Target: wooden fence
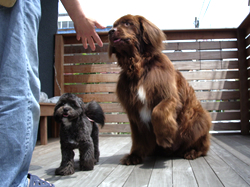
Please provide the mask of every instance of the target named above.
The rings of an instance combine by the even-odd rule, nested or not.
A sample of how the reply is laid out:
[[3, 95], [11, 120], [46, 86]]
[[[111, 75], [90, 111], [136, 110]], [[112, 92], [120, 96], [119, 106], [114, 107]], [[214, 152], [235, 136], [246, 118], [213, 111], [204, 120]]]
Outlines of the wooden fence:
[[[213, 129], [217, 131], [231, 131], [240, 130], [242, 134], [249, 134], [249, 95], [250, 82], [248, 78], [250, 74], [248, 57], [250, 53], [248, 46], [250, 43], [250, 37], [247, 37], [250, 32], [250, 18], [249, 15], [239, 28], [235, 29], [204, 29], [182, 30], [163, 30], [167, 37], [164, 53], [171, 59], [176, 69], [180, 70], [195, 90], [198, 98], [201, 102], [203, 107], [210, 112], [214, 125]], [[108, 32], [100, 33], [99, 34], [105, 46], [101, 48], [97, 46], [96, 51], [92, 52], [89, 48], [85, 50], [80, 42], [76, 40], [75, 34], [60, 34], [56, 35], [55, 53], [55, 97], [67, 92], [76, 94], [86, 102], [94, 100], [100, 103], [105, 112], [106, 120], [106, 125], [100, 132], [130, 132], [129, 122], [127, 117], [116, 98], [115, 91], [120, 69], [117, 65], [117, 59], [113, 56], [110, 60], [107, 53], [108, 47]]]

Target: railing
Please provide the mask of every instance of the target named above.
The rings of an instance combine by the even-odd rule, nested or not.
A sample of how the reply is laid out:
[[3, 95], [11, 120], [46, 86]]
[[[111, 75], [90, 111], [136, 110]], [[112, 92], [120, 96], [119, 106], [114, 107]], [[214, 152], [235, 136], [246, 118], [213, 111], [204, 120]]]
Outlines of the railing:
[[[195, 90], [197, 97], [201, 102], [204, 108], [210, 112], [214, 125], [213, 129], [219, 132], [226, 131], [232, 132], [239, 131], [243, 134], [249, 134], [249, 89], [250, 81], [248, 80], [249, 74], [249, 59], [245, 60], [250, 54], [250, 50], [248, 46], [250, 43], [250, 38], [245, 38], [250, 32], [249, 21], [249, 15], [238, 29], [205, 29], [183, 30], [164, 30], [167, 37], [164, 53], [171, 59], [176, 69], [180, 70]], [[115, 91], [120, 69], [117, 65], [117, 59], [113, 56], [110, 60], [107, 53], [108, 47], [108, 32], [98, 33], [104, 43], [104, 47], [96, 47], [96, 51], [92, 52], [89, 48], [85, 50], [80, 42], [76, 40], [75, 34], [60, 34], [56, 35], [55, 53], [55, 95], [57, 96], [67, 92], [75, 93], [82, 98], [85, 103], [94, 100], [100, 103], [105, 112], [106, 120], [106, 125], [100, 132], [130, 132], [129, 122], [127, 117], [116, 98]]]

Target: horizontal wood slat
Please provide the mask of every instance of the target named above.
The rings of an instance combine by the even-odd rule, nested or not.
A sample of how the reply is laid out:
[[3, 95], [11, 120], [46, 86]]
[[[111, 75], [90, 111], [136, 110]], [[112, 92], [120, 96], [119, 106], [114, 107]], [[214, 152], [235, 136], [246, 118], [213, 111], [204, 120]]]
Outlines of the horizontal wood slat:
[[118, 102], [117, 99], [117, 97], [115, 93], [109, 93], [105, 94], [75, 94], [79, 97], [82, 98], [84, 102], [89, 102], [95, 100], [97, 102], [110, 102], [108, 103]]
[[[183, 76], [188, 80], [207, 80], [226, 79], [237, 79], [239, 76], [239, 72], [237, 71], [217, 71], [209, 72], [199, 71], [195, 71], [193, 72], [182, 72]], [[113, 82], [117, 82], [119, 77], [119, 74], [110, 74], [105, 73], [101, 74], [94, 74], [76, 75], [72, 75], [66, 74], [64, 78], [65, 83], [83, 83], [104, 82], [108, 82], [112, 83]]]
[[[115, 83], [111, 83], [109, 84], [83, 84], [69, 85], [65, 85], [64, 90], [65, 88], [65, 92], [76, 93], [96, 92], [115, 92], [116, 90], [116, 85]], [[189, 82], [189, 85], [193, 87], [194, 90], [213, 90], [232, 89], [239, 89], [239, 82], [229, 81], [224, 81], [210, 82], [212, 81], [207, 82], [201, 81], [203, 82]]]
[[234, 130], [232, 131], [236, 130], [240, 130], [241, 128], [241, 124], [238, 122], [234, 123], [236, 122], [232, 123], [226, 122], [227, 123], [223, 122], [225, 123], [214, 123], [213, 126], [212, 130], [218, 131], [227, 130], [227, 131], [230, 130]]
[[[205, 102], [207, 103], [202, 102], [201, 105], [207, 110], [239, 110], [240, 108], [240, 102]], [[121, 103], [101, 103], [100, 105], [104, 111], [104, 112], [109, 113], [120, 113], [125, 112], [123, 108], [120, 104]]]
[[115, 92], [116, 88], [116, 84], [84, 84], [86, 85], [82, 84], [77, 84], [79, 85], [65, 85], [65, 92], [73, 93], [77, 93], [94, 92]]
[[[199, 42], [195, 42], [189, 41], [187, 42], [167, 42], [165, 45], [165, 50], [206, 50], [225, 49], [230, 49], [237, 48], [237, 42], [235, 41], [217, 41]], [[66, 45], [64, 49], [65, 52], [63, 53], [68, 54], [87, 53], [93, 53], [88, 47], [87, 51], [82, 45], [83, 44], [77, 44], [73, 45]], [[104, 43], [103, 47], [96, 46], [96, 51], [95, 49], [94, 53], [105, 52], [108, 52], [108, 43]]]
[[[131, 132], [130, 125], [128, 124], [105, 124], [105, 126], [101, 129], [100, 127], [100, 131], [101, 133], [114, 132]], [[226, 122], [228, 123], [214, 123], [212, 128], [211, 130], [221, 131], [224, 130], [240, 130], [240, 123], [230, 123]]]
[[90, 73], [94, 72], [98, 73], [105, 72], [115, 72], [119, 73], [121, 70], [121, 69], [118, 65], [114, 64], [87, 64], [83, 65], [76, 65], [64, 66], [64, 72], [65, 74], [74, 73]]
[[88, 74], [86, 75], [65, 75], [65, 79], [64, 77], [65, 83], [91, 83], [106, 82], [113, 83], [118, 81], [119, 74]]
[[165, 53], [169, 58], [171, 60], [216, 60], [220, 59], [237, 58], [238, 56], [237, 51], [208, 51], [204, 52], [202, 51], [200, 52], [181, 52], [169, 53]]
[[239, 72], [237, 71], [206, 71], [195, 71], [193, 72], [182, 72], [183, 76], [188, 80], [208, 80], [225, 79], [238, 79], [239, 77]]
[[99, 53], [101, 54], [84, 55], [65, 56], [64, 59], [64, 63], [67, 64], [85, 63], [102, 63], [106, 62], [106, 63], [110, 62], [114, 62], [118, 61], [114, 57], [110, 58], [109, 57], [107, 53]]
[[[226, 121], [233, 120], [239, 120], [240, 118], [240, 112], [210, 112], [211, 117], [213, 121], [219, 121], [228, 120]], [[129, 122], [128, 118], [126, 114], [106, 114], [105, 117], [105, 122], [108, 123], [116, 122], [121, 123], [127, 123]]]
[[228, 49], [237, 48], [237, 42], [235, 41], [220, 41], [202, 42], [192, 42], [192, 41], [187, 42], [183, 41], [183, 42], [171, 42], [165, 44], [165, 49], [168, 50], [206, 50], [223, 49]]
[[197, 99], [200, 100], [234, 100], [239, 99], [239, 93], [240, 95], [239, 91], [214, 91], [212, 92], [196, 92]]
[[[239, 91], [227, 91], [221, 92], [223, 91], [220, 91], [216, 92], [196, 92], [197, 99], [202, 100], [235, 100], [239, 98]], [[98, 102], [118, 102], [117, 99], [116, 94], [114, 93], [110, 93], [108, 94], [77, 94], [78, 97], [82, 98], [84, 102], [89, 102], [93, 100], [95, 100]]]
[[189, 85], [193, 87], [195, 91], [196, 90], [213, 90], [230, 89], [239, 89], [239, 82], [235, 81], [223, 81], [211, 82], [213, 81], [206, 82], [202, 81], [200, 82], [189, 82]]
[[[174, 61], [172, 62], [176, 69], [181, 70], [202, 70], [223, 69], [238, 69], [238, 61], [218, 61], [211, 60], [209, 61], [194, 61], [196, 62], [190, 61]], [[80, 73], [87, 72], [85, 73], [94, 72], [120, 72], [121, 68], [115, 64], [84, 64], [86, 65], [65, 66], [65, 73]], [[81, 56], [70, 56], [66, 58], [65, 59], [65, 63], [70, 63], [74, 64], [81, 63], [87, 63], [87, 62], [81, 61], [79, 60], [82, 60], [77, 58]], [[115, 62], [117, 61], [115, 60], [111, 60]], [[75, 59], [77, 60], [75, 62], [74, 58]], [[90, 63], [95, 63], [93, 62], [89, 62]]]

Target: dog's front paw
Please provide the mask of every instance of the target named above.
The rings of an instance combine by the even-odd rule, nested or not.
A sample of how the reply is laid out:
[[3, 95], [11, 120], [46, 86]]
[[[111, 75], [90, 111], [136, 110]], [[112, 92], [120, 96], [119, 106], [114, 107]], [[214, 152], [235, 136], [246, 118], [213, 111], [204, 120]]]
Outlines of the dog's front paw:
[[95, 162], [94, 164], [95, 158], [94, 160], [86, 161], [82, 162], [81, 160], [80, 163], [80, 171], [87, 171], [95, 169], [94, 168], [94, 166]]
[[129, 154], [127, 155], [126, 155], [120, 160], [121, 164], [126, 165], [134, 165], [139, 164], [143, 162], [143, 158], [137, 155], [133, 154]]
[[185, 153], [184, 156], [185, 159], [192, 160], [197, 158], [202, 155], [202, 152], [197, 151], [199, 152], [195, 151], [197, 150], [192, 149], [192, 150]]
[[74, 167], [73, 167], [69, 165], [65, 166], [61, 166], [55, 170], [55, 174], [58, 175], [63, 175], [61, 176], [70, 175], [74, 173]]
[[172, 138], [170, 137], [164, 137], [162, 138], [156, 138], [156, 143], [160, 146], [164, 148], [168, 148], [172, 147], [173, 143], [174, 143]]

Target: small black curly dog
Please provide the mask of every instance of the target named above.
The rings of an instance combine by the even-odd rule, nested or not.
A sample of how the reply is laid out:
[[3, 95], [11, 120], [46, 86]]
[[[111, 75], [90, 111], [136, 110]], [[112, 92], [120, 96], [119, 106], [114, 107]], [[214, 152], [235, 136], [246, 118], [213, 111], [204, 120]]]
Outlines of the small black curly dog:
[[83, 100], [73, 94], [69, 93], [64, 93], [60, 98], [55, 107], [54, 111], [54, 115], [55, 121], [61, 125], [60, 130], [60, 139], [62, 159], [60, 167], [55, 170], [55, 175], [69, 175], [74, 173], [74, 149], [78, 148], [80, 153], [80, 170], [91, 170], [94, 168], [94, 164], [99, 161], [99, 141], [98, 134], [99, 136], [99, 131], [97, 123], [103, 127], [105, 118], [103, 111], [99, 104], [94, 101], [90, 102], [84, 106]]

